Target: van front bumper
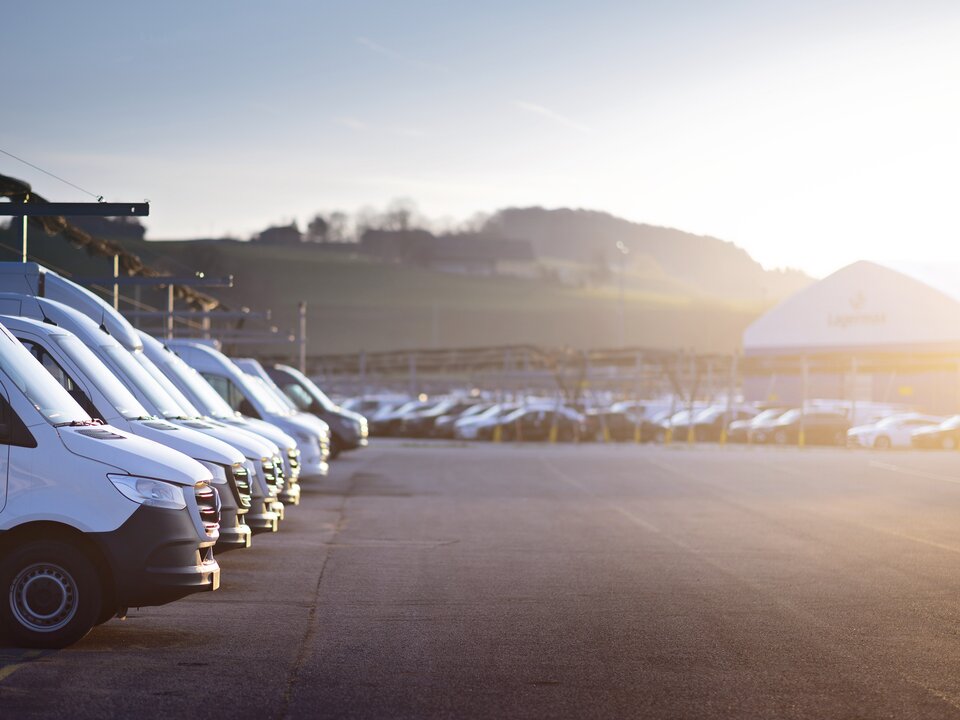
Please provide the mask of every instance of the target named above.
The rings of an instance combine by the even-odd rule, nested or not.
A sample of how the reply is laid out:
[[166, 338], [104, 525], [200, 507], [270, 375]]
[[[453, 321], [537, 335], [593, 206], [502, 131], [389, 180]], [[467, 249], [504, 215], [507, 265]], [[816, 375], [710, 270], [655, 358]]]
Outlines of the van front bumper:
[[280, 516], [270, 508], [271, 502], [262, 498], [254, 498], [254, 506], [258, 512], [254, 513], [247, 513], [244, 517], [244, 521], [254, 534], [269, 532], [274, 532], [278, 531]]
[[295, 481], [292, 482], [288, 481], [285, 485], [279, 496], [280, 501], [286, 505], [300, 505], [301, 489], [299, 483]]
[[112, 574], [115, 606], [119, 608], [162, 605], [195, 593], [216, 590], [220, 583], [220, 566], [214, 558], [211, 544], [200, 539], [194, 522], [187, 510], [172, 510], [141, 506], [115, 531], [91, 534], [94, 540], [102, 550]]

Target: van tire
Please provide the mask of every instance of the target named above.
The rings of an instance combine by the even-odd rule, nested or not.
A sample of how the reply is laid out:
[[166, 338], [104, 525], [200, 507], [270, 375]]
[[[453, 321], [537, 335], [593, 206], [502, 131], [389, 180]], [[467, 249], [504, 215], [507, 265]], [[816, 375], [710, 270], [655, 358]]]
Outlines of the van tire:
[[880, 435], [882, 436], [877, 437], [874, 443], [874, 447], [878, 449], [888, 449], [891, 447], [891, 443], [890, 439], [886, 436]]
[[14, 548], [0, 562], [0, 631], [17, 646], [51, 649], [69, 646], [84, 637], [100, 618], [103, 604], [103, 590], [95, 565], [82, 550], [58, 541], [35, 540]]
[[941, 448], [944, 449], [951, 450], [956, 449], [956, 440], [952, 437], [948, 436], [943, 438], [941, 442]]

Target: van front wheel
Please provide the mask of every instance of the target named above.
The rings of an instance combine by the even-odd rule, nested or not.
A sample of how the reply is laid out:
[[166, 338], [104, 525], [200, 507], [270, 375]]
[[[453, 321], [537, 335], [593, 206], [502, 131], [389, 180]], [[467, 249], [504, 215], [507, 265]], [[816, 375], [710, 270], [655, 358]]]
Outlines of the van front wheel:
[[101, 612], [102, 590], [97, 572], [92, 562], [82, 551], [58, 541], [33, 541], [16, 548], [0, 562], [0, 626], [9, 639], [18, 646], [41, 648], [62, 648], [77, 642], [95, 625]]

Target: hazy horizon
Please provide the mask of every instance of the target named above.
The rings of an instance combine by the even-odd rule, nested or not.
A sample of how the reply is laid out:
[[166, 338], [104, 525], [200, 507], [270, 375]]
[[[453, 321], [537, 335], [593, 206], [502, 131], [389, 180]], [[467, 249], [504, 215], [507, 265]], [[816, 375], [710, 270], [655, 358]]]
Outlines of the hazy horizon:
[[[954, 47], [960, 9], [949, 3], [813, 2], [789, 9], [752, 1], [716, 3], [489, 3], [479, 7], [432, 2], [285, 3], [171, 4], [147, 8], [117, 2], [78, 7], [61, 1], [8, 7], [9, 28], [18, 27], [0, 51], [8, 67], [8, 101], [0, 109], [0, 147], [111, 200], [151, 200], [150, 237], [168, 239], [250, 234], [268, 225], [296, 219], [302, 226], [315, 212], [380, 207], [397, 197], [413, 198], [427, 217], [459, 219], [509, 206], [573, 207], [601, 210], [629, 220], [722, 238], [744, 248], [766, 267], [795, 267], [819, 277], [860, 258], [889, 264], [940, 262], [960, 229], [950, 201], [950, 172], [960, 156], [955, 133], [960, 107], [950, 91], [960, 73], [960, 52]], [[69, 201], [86, 197], [4, 156], [0, 172], [23, 178], [48, 197]]]

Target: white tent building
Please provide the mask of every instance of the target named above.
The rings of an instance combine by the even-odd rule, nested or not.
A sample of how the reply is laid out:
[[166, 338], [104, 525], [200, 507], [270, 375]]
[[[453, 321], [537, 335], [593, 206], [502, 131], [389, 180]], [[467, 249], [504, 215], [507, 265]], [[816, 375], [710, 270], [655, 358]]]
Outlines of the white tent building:
[[743, 350], [750, 373], [745, 379], [744, 392], [748, 399], [798, 404], [803, 396], [899, 403], [942, 413], [960, 411], [960, 303], [920, 281], [874, 263], [862, 261], [847, 266], [785, 300], [749, 326], [743, 335]]

